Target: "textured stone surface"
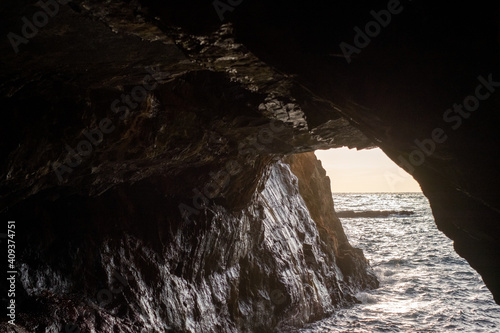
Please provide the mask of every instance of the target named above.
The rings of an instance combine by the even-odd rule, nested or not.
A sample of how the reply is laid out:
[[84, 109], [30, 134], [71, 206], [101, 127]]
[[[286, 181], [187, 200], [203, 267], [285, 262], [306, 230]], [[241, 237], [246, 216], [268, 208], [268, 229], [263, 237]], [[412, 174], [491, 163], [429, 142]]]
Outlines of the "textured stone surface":
[[[328, 179], [313, 153], [291, 157], [291, 168], [299, 174], [306, 163], [313, 177], [302, 174], [297, 178], [283, 162], [273, 162], [262, 174], [249, 204], [243, 210], [233, 210], [211, 203], [189, 220], [182, 220], [175, 208], [176, 199], [162, 197], [162, 184], [142, 181], [132, 185], [119, 185], [98, 197], [74, 196], [53, 201], [24, 202], [16, 210], [19, 228], [17, 242], [20, 249], [20, 286], [24, 294], [17, 297], [21, 312], [18, 322], [29, 329], [64, 331], [74, 325], [84, 332], [171, 332], [233, 332], [274, 331], [277, 327], [298, 326], [327, 315], [339, 307], [351, 304], [357, 291], [379, 285], [361, 251], [350, 246], [334, 213]], [[312, 206], [317, 198], [331, 198], [316, 211]]]

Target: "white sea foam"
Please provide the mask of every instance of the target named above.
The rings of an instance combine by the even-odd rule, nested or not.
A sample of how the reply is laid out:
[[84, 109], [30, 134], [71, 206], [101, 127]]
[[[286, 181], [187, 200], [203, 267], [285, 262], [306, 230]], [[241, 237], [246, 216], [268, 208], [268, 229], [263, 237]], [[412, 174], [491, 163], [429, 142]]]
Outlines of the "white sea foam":
[[437, 230], [427, 199], [421, 194], [382, 193], [384, 194], [334, 194], [335, 210], [344, 211], [393, 211], [410, 210], [415, 213], [410, 216], [391, 216], [375, 218], [341, 218], [346, 233], [352, 245], [363, 249], [381, 283], [380, 289], [360, 292], [355, 296], [361, 303], [349, 308], [340, 310], [332, 317], [310, 325], [299, 331], [304, 333], [325, 332], [500, 332], [500, 307], [494, 303], [492, 295], [484, 285], [480, 277], [467, 263], [454, 252], [451, 240]]

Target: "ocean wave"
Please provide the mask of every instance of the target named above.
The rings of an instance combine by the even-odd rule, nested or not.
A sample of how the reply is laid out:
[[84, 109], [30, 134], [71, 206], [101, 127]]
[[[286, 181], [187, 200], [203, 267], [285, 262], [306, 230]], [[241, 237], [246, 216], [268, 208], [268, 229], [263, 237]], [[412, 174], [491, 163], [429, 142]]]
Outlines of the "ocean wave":
[[[430, 207], [426, 198], [422, 195], [392, 194], [376, 195], [372, 194], [360, 195], [343, 194], [335, 196], [339, 218], [347, 215], [354, 218], [343, 218], [346, 235], [356, 246], [362, 248], [380, 283], [379, 288], [369, 291], [361, 291], [355, 295], [358, 304], [335, 313], [330, 317], [301, 330], [300, 333], [387, 332], [400, 332], [404, 333], [425, 332], [500, 332], [500, 309], [478, 274], [461, 258], [453, 250], [453, 242], [436, 228]], [[399, 213], [412, 210], [413, 214]], [[374, 216], [367, 219], [362, 218], [367, 215]]]
[[415, 213], [412, 211], [403, 210], [401, 211], [376, 211], [372, 210], [364, 211], [355, 211], [349, 210], [347, 211], [340, 211], [336, 212], [336, 213], [338, 217], [347, 218], [354, 218], [377, 217], [400, 216], [407, 216], [412, 215]]
[[365, 304], [372, 304], [377, 303], [377, 298], [370, 294], [366, 292], [358, 292], [355, 296], [355, 297], [360, 303]]

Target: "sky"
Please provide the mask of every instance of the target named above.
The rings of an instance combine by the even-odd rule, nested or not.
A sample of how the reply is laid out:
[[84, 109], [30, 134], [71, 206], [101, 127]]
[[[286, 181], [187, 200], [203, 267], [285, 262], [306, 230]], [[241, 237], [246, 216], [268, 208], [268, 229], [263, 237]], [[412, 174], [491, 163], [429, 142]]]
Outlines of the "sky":
[[419, 184], [405, 171], [388, 158], [380, 148], [364, 150], [349, 149], [345, 147], [337, 149], [321, 150], [315, 151], [317, 158], [321, 160], [323, 167], [326, 171], [331, 181], [332, 192], [421, 192]]

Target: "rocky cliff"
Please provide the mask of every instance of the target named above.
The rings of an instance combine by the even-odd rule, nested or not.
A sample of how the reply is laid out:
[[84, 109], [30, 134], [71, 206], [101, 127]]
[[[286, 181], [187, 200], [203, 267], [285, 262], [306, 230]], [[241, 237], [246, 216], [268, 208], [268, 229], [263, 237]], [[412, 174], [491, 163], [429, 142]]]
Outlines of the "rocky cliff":
[[0, 75], [0, 96], [3, 113], [0, 147], [0, 209], [2, 221], [16, 220], [17, 322], [30, 331], [198, 331], [248, 331], [300, 325], [351, 302], [356, 290], [377, 285], [360, 252], [350, 247], [334, 212], [329, 186], [322, 169], [312, 154], [296, 155], [313, 150], [346, 146], [360, 149], [378, 146], [416, 178], [430, 201], [438, 227], [455, 241], [455, 249], [479, 272], [497, 300], [500, 294], [498, 159], [499, 48], [496, 4], [442, 5], [396, 1], [337, 4], [322, 0], [307, 5], [299, 1], [202, 1], [168, 3], [155, 0], [103, 2], [88, 0], [33, 2], [7, 0], [1, 3], [2, 33]]
[[257, 176], [257, 185], [244, 209], [233, 209], [208, 201], [199, 211], [199, 215], [183, 219], [175, 208], [176, 201], [165, 196], [164, 184], [147, 181], [118, 185], [98, 196], [76, 195], [54, 199], [43, 199], [35, 195], [33, 199], [17, 205], [10, 213], [17, 216], [18, 226], [17, 236], [19, 277], [17, 323], [28, 331], [65, 332], [266, 332], [291, 326], [298, 327], [355, 301], [354, 294], [359, 290], [376, 287], [378, 283], [360, 250], [351, 247], [334, 212], [328, 179], [320, 163], [311, 152], [287, 158], [287, 163], [277, 160], [268, 162]]

